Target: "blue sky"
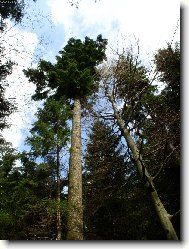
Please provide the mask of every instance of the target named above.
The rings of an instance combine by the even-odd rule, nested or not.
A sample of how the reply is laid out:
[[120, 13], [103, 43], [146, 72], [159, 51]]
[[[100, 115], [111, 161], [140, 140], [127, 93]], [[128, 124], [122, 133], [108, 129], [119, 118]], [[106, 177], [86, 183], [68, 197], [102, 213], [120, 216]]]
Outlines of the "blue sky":
[[[52, 60], [59, 50], [63, 48], [69, 38], [74, 37], [83, 39], [86, 35], [94, 39], [100, 32], [104, 37], [108, 38], [110, 46], [115, 46], [115, 43], [120, 42], [123, 40], [122, 36], [126, 36], [127, 44], [133, 43], [135, 38], [140, 40], [141, 48], [146, 54], [156, 50], [172, 40], [174, 32], [180, 16], [180, 1], [176, 0], [145, 0], [141, 1], [137, 0], [96, 0], [79, 0], [78, 8], [72, 7], [68, 0], [38, 0], [36, 4], [31, 4], [31, 8], [33, 12], [36, 12], [36, 17], [31, 21], [34, 27], [29, 28], [31, 25], [26, 21], [26, 30], [36, 34], [39, 40], [41, 35], [50, 42], [49, 43], [43, 55], [50, 58], [50, 54], [52, 54]], [[174, 40], [179, 40], [179, 26], [178, 28]], [[25, 19], [28, 18], [26, 14]]]
[[[27, 81], [22, 72], [24, 68], [35, 66], [38, 59], [42, 58], [53, 62], [58, 52], [66, 45], [68, 38], [73, 37], [82, 39], [86, 36], [95, 39], [98, 34], [102, 34], [104, 38], [108, 39], [109, 45], [107, 51], [108, 58], [111, 57], [111, 48], [120, 50], [134, 44], [139, 40], [140, 48], [140, 52], [146, 64], [150, 63], [153, 57], [153, 53], [158, 49], [165, 46], [167, 42], [171, 42], [174, 36], [174, 41], [179, 41], [180, 27], [178, 22], [180, 15], [180, 1], [176, 0], [145, 0], [141, 1], [137, 0], [96, 0], [80, 0], [77, 8], [70, 5], [69, 1], [65, 0], [38, 0], [36, 4], [30, 1], [30, 12], [25, 16], [22, 24], [14, 26], [10, 30], [5, 36], [5, 45], [11, 58], [15, 59], [18, 63], [14, 70], [12, 75], [8, 79], [10, 86], [7, 91], [7, 97], [16, 97], [19, 111], [10, 117], [11, 128], [4, 131], [4, 135], [7, 140], [13, 143], [14, 147], [23, 148], [24, 139], [28, 133], [28, 129], [34, 120], [34, 115], [38, 107], [38, 103], [31, 102], [30, 96], [34, 93], [35, 86]], [[16, 48], [17, 53], [11, 48]], [[11, 27], [11, 23], [7, 24]]]

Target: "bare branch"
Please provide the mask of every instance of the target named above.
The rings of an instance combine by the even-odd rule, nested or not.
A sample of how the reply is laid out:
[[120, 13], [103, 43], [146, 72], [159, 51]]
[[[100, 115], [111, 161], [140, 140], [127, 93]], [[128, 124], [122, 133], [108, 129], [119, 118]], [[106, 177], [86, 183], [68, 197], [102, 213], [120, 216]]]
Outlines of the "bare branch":
[[158, 171], [155, 175], [155, 176], [152, 177], [152, 179], [154, 179], [158, 176], [162, 169], [165, 164], [165, 162], [169, 159], [167, 158], [171, 158], [170, 157], [174, 152], [175, 151], [171, 151], [171, 153], [165, 158], [164, 158], [163, 162], [160, 167]]
[[172, 215], [169, 214], [168, 216], [170, 220], [177, 216], [180, 212], [180, 210], [177, 211], [177, 212]]

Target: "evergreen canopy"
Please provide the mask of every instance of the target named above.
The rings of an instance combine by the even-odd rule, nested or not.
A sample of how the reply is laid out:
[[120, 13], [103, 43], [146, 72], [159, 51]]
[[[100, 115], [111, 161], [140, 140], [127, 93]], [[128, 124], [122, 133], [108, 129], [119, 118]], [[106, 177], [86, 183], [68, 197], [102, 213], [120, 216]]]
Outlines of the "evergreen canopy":
[[26, 75], [30, 81], [36, 84], [36, 94], [32, 96], [34, 100], [38, 100], [46, 98], [53, 92], [57, 98], [64, 96], [69, 99], [73, 99], [77, 98], [81, 99], [92, 94], [98, 87], [97, 83], [98, 75], [95, 67], [100, 64], [105, 57], [105, 49], [107, 44], [107, 40], [103, 39], [101, 35], [98, 35], [96, 41], [93, 40], [86, 36], [84, 42], [79, 39], [71, 38], [66, 45], [62, 51], [60, 51], [58, 56], [56, 56], [56, 63], [53, 65], [50, 61], [41, 60], [39, 64], [37, 69], [29, 69], [24, 71]]
[[34, 123], [32, 129], [30, 130], [31, 136], [27, 138], [27, 143], [31, 145], [32, 150], [36, 156], [44, 156], [49, 154], [47, 153], [55, 153], [58, 145], [62, 149], [68, 141], [69, 130], [67, 124], [67, 120], [70, 115], [69, 107], [65, 103], [63, 99], [57, 101], [51, 98], [45, 102], [43, 109], [39, 108], [36, 116], [37, 116], [38, 120]]

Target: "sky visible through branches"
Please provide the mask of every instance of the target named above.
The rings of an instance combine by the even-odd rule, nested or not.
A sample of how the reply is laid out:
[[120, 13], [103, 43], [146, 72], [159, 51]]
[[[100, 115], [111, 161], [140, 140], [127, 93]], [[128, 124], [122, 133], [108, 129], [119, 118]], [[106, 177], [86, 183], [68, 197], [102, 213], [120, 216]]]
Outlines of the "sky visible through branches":
[[5, 46], [8, 56], [17, 62], [14, 68], [13, 74], [7, 78], [10, 85], [7, 91], [8, 98], [14, 98], [18, 106], [18, 112], [11, 115], [10, 122], [12, 125], [10, 129], [4, 131], [4, 135], [7, 141], [12, 142], [14, 147], [20, 148], [22, 150], [24, 146], [24, 140], [28, 133], [28, 129], [35, 120], [34, 114], [41, 103], [32, 103], [30, 97], [34, 92], [35, 87], [24, 77], [22, 70], [32, 65], [35, 67], [40, 57], [53, 63], [58, 52], [66, 45], [68, 38], [73, 37], [82, 39], [86, 36], [93, 38], [99, 34], [108, 39], [108, 48], [106, 52], [109, 59], [112, 55], [112, 50], [121, 49], [132, 46], [138, 41], [140, 46], [140, 55], [148, 66], [150, 64], [154, 53], [160, 48], [164, 46], [171, 41], [175, 42], [179, 40], [180, 30], [179, 24], [180, 12], [180, 2], [168, 0], [154, 1], [147, 0], [141, 1], [110, 0], [94, 1], [83, 0], [79, 1], [78, 8], [70, 5], [69, 1], [55, 0], [38, 0], [37, 3], [31, 2], [27, 7], [23, 22], [19, 25], [14, 25], [8, 22], [7, 32], [0, 37], [1, 40]]

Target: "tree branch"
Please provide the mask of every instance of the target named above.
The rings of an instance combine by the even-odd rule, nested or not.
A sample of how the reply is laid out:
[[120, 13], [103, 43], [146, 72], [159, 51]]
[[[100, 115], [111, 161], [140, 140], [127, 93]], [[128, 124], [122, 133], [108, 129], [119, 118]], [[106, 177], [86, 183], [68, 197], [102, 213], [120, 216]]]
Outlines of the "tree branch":
[[177, 216], [180, 212], [180, 210], [177, 211], [177, 212], [172, 215], [168, 214], [168, 216], [170, 220]]
[[165, 164], [165, 163], [169, 157], [173, 154], [174, 151], [172, 151], [163, 161], [163, 162], [160, 167], [160, 168], [156, 174], [154, 174], [156, 175], [152, 177], [153, 180], [158, 176], [162, 169]]

